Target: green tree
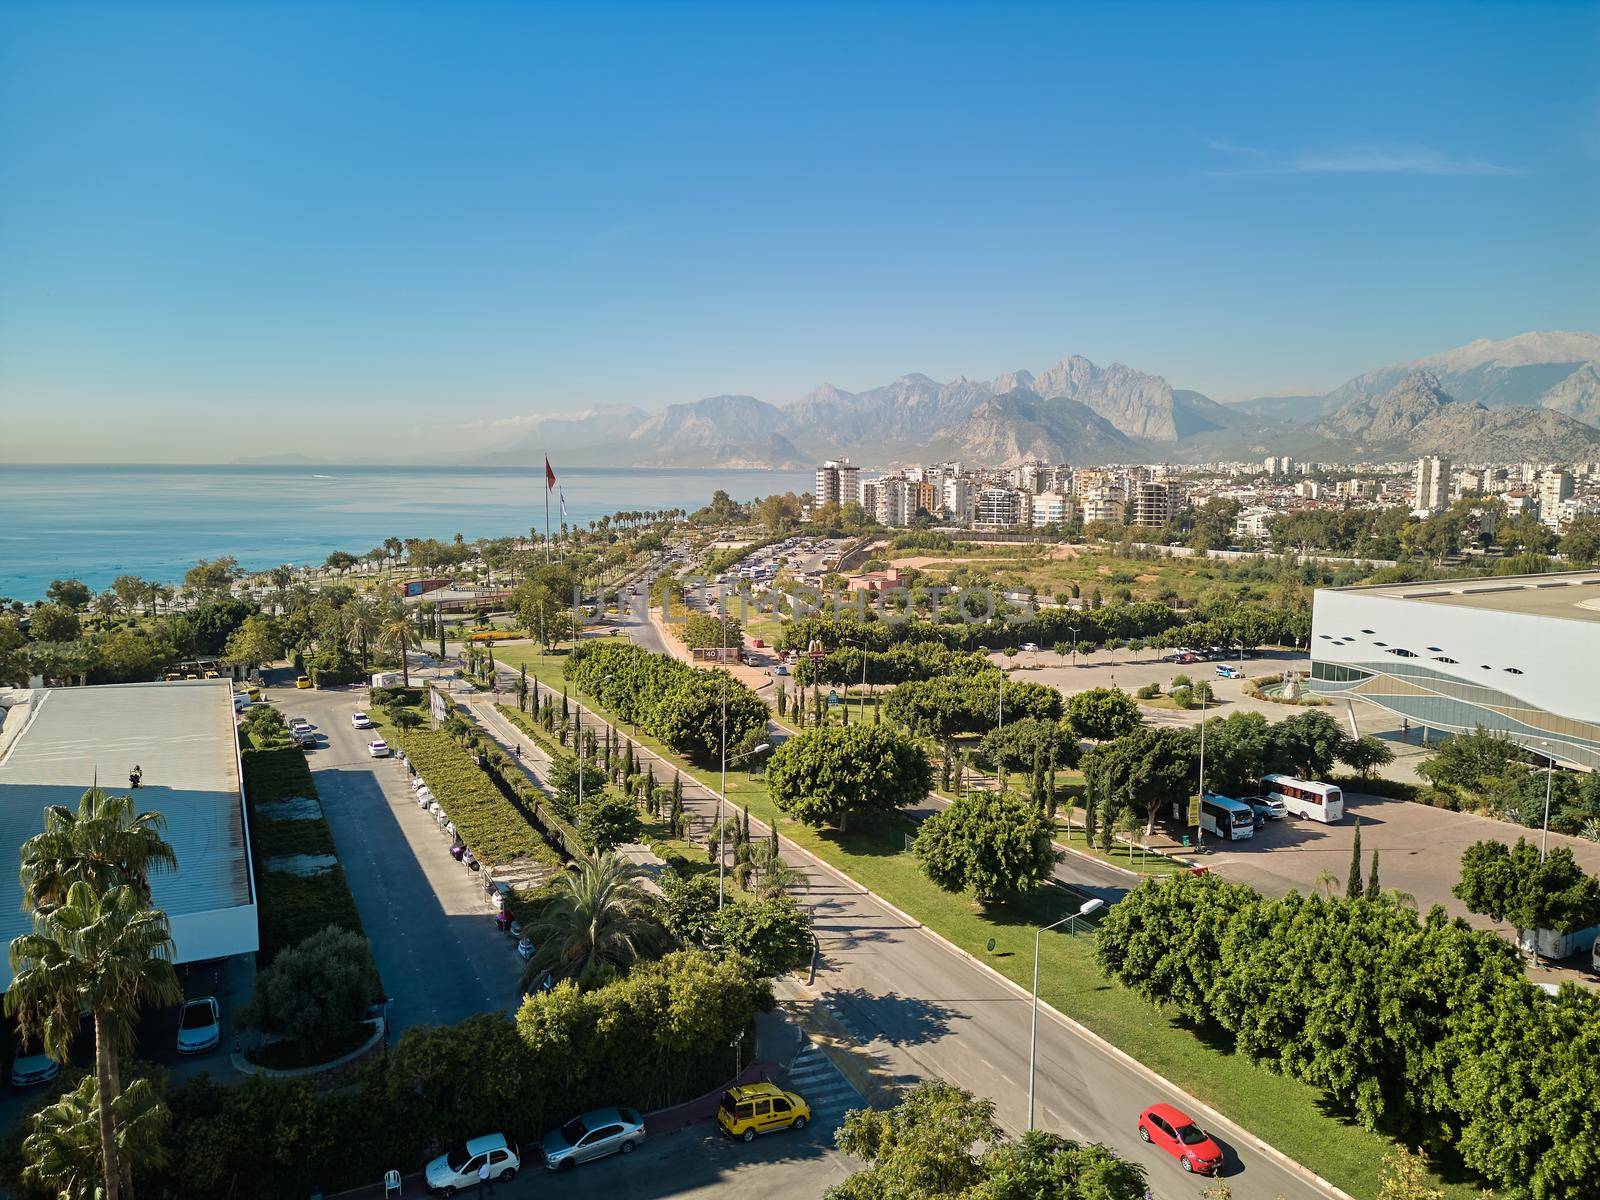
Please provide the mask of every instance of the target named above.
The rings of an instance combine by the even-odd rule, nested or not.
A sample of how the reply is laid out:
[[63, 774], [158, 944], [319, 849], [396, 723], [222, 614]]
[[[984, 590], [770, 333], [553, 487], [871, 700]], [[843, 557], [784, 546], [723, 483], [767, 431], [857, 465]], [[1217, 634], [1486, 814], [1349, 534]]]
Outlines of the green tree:
[[1354, 817], [1351, 864], [1346, 879], [1346, 898], [1350, 900], [1360, 899], [1363, 894], [1361, 863], [1361, 839], [1360, 818], [1359, 814]]
[[1429, 1183], [1425, 1159], [1422, 1152], [1405, 1147], [1397, 1147], [1384, 1156], [1379, 1178], [1380, 1188], [1377, 1200], [1444, 1200], [1445, 1193]]
[[1576, 862], [1570, 849], [1563, 846], [1549, 852], [1541, 863], [1538, 846], [1521, 837], [1514, 848], [1492, 839], [1470, 845], [1462, 857], [1460, 879], [1452, 891], [1471, 911], [1511, 925], [1516, 931], [1519, 946], [1528, 932], [1546, 929], [1566, 934], [1600, 922], [1600, 880], [1585, 874]]
[[804, 909], [787, 895], [726, 904], [714, 919], [716, 937], [725, 950], [748, 958], [763, 976], [777, 976], [804, 964], [809, 958], [812, 948], [810, 918]]
[[417, 632], [409, 617], [405, 613], [397, 611], [384, 618], [376, 640], [380, 649], [396, 658], [402, 669], [402, 686], [409, 688], [409, 673], [408, 650], [421, 644]]
[[595, 794], [585, 805], [579, 821], [580, 836], [592, 852], [605, 855], [620, 846], [639, 841], [642, 826], [638, 806], [632, 799], [609, 792]]
[[639, 884], [640, 870], [609, 852], [577, 870], [558, 877], [552, 895], [526, 930], [538, 949], [523, 971], [521, 987], [526, 992], [536, 989], [548, 975], [555, 980], [571, 979], [587, 986], [624, 969], [661, 943], [665, 934], [655, 916], [652, 903]]
[[242, 575], [236, 559], [229, 555], [211, 560], [202, 559], [186, 571], [183, 582], [184, 589], [198, 593], [225, 594], [231, 591], [232, 585]]
[[1371, 735], [1365, 735], [1354, 739], [1347, 739], [1338, 754], [1339, 759], [1365, 779], [1369, 779], [1373, 770], [1390, 764], [1394, 757], [1393, 751], [1381, 740]]
[[1022, 718], [985, 734], [979, 745], [979, 756], [993, 766], [1010, 770], [1021, 770], [1033, 767], [1041, 758], [1062, 767], [1076, 767], [1079, 757], [1078, 741], [1059, 722], [1034, 718]]
[[932, 787], [933, 771], [925, 750], [906, 735], [890, 726], [813, 727], [788, 739], [771, 754], [767, 774], [769, 791], [778, 808], [811, 826], [833, 825], [844, 832], [852, 815], [887, 814], [923, 799]]
[[1053, 846], [1051, 825], [1038, 806], [1002, 792], [977, 792], [964, 795], [921, 823], [913, 847], [925, 875], [945, 892], [969, 892], [984, 904], [1027, 891], [1050, 877], [1060, 856]]
[[1418, 766], [1418, 772], [1440, 789], [1479, 791], [1489, 786], [1489, 781], [1503, 777], [1518, 763], [1524, 753], [1521, 747], [1509, 737], [1478, 726], [1473, 732], [1455, 735], [1443, 742], [1431, 757]]
[[247, 618], [227, 639], [223, 654], [223, 661], [253, 670], [276, 660], [283, 652], [282, 636], [272, 618], [256, 613]]
[[657, 905], [657, 916], [667, 933], [679, 946], [712, 949], [717, 944], [718, 882], [714, 873], [682, 875], [675, 871], [663, 871], [657, 879], [662, 894]]
[[[73, 1088], [32, 1116], [23, 1146], [24, 1162], [23, 1179], [41, 1186], [65, 1200], [91, 1200], [104, 1195], [97, 1084], [94, 1076], [86, 1076]], [[165, 1141], [172, 1117], [151, 1079], [142, 1077], [132, 1080], [111, 1105], [117, 1143], [117, 1160], [129, 1181], [164, 1166], [169, 1158]]]
[[357, 556], [347, 551], [340, 550], [331, 553], [325, 558], [324, 567], [342, 574], [354, 566], [360, 561]]
[[177, 868], [176, 856], [162, 836], [166, 821], [159, 812], [136, 812], [132, 797], [92, 788], [83, 792], [76, 811], [58, 804], [44, 808], [42, 832], [27, 839], [20, 848], [21, 878], [24, 907], [37, 912], [47, 912], [63, 904], [73, 883], [88, 883], [95, 895], [104, 895], [118, 885], [129, 885], [148, 898], [150, 874]]
[[1014, 1142], [1006, 1141], [989, 1149], [983, 1157], [983, 1179], [967, 1194], [970, 1200], [1141, 1200], [1146, 1195], [1144, 1169], [1123, 1160], [1103, 1145], [1077, 1143], [1052, 1133], [1033, 1129]]
[[1266, 751], [1266, 766], [1269, 772], [1280, 772], [1313, 779], [1329, 774], [1336, 760], [1342, 759], [1348, 739], [1331, 716], [1323, 712], [1307, 711], [1287, 718], [1270, 726]]
[[67, 606], [59, 604], [39, 604], [34, 607], [29, 616], [29, 637], [36, 642], [75, 642], [81, 634], [81, 624], [77, 613]]
[[993, 1101], [979, 1098], [951, 1084], [933, 1078], [914, 1085], [894, 1109], [858, 1109], [847, 1113], [835, 1139], [840, 1150], [868, 1164], [827, 1193], [828, 1200], [919, 1200], [961, 1196], [983, 1179], [983, 1165], [973, 1146], [999, 1144], [1004, 1136], [995, 1119]]
[[692, 613], [681, 626], [681, 635], [685, 645], [690, 648], [720, 648], [725, 645], [731, 649], [737, 649], [743, 645], [744, 632], [740, 621], [736, 617], [705, 613]]
[[299, 1043], [311, 1054], [331, 1046], [352, 1030], [382, 991], [367, 939], [352, 931], [330, 925], [293, 946], [282, 949], [256, 977], [254, 994], [242, 1017], [246, 1026]]
[[53, 579], [46, 590], [46, 598], [51, 602], [72, 611], [77, 611], [86, 607], [92, 597], [92, 590], [82, 582], [76, 579]]
[[73, 882], [61, 906], [33, 914], [33, 931], [13, 939], [9, 950], [14, 979], [5, 997], [5, 1011], [16, 1016], [22, 1033], [37, 1040], [49, 1056], [63, 1063], [84, 1011], [91, 1015], [95, 1037], [95, 1073], [100, 1143], [106, 1199], [115, 1200], [126, 1190], [126, 1172], [119, 1159], [115, 1104], [121, 1092], [120, 1059], [131, 1048], [135, 1020], [141, 1004], [176, 1004], [182, 995], [171, 961], [173, 946], [166, 914], [152, 908], [137, 888], [123, 883], [99, 895], [88, 882]]
[[1066, 719], [1069, 726], [1078, 736], [1102, 742], [1126, 736], [1143, 723], [1137, 702], [1117, 688], [1092, 688], [1075, 694], [1066, 701]]
[[1109, 848], [1113, 811], [1128, 809], [1142, 813], [1147, 834], [1152, 831], [1156, 817], [1176, 804], [1181, 806], [1194, 794], [1198, 776], [1197, 742], [1190, 731], [1176, 728], [1141, 726], [1114, 741], [1093, 747], [1084, 757], [1083, 769], [1086, 780], [1102, 801], [1098, 821], [1105, 848]]

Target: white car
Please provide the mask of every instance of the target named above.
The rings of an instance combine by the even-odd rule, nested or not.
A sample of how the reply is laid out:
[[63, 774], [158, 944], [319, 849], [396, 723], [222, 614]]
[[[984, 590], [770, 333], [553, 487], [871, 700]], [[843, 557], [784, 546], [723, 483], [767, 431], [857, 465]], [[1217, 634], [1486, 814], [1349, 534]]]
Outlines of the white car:
[[200, 1053], [213, 1049], [221, 1040], [220, 1011], [215, 997], [206, 996], [189, 1000], [182, 1009], [177, 1036], [177, 1049], [179, 1053], [190, 1054]]
[[19, 1037], [15, 1042], [10, 1078], [13, 1087], [20, 1088], [44, 1083], [56, 1078], [60, 1071], [60, 1064], [48, 1056], [34, 1043], [26, 1041]]
[[351, 719], [353, 727], [359, 729], [369, 729], [374, 726], [369, 716], [364, 711], [358, 711], [353, 714]]
[[368, 752], [371, 757], [376, 758], [386, 757], [390, 755], [390, 748], [387, 742], [380, 738], [374, 740], [367, 745]]
[[480, 1172], [487, 1166], [489, 1179], [500, 1182], [507, 1182], [514, 1178], [520, 1166], [520, 1159], [503, 1134], [491, 1134], [472, 1139], [453, 1148], [427, 1164], [424, 1171], [425, 1185], [430, 1193], [447, 1197], [455, 1195], [459, 1191], [480, 1186]]

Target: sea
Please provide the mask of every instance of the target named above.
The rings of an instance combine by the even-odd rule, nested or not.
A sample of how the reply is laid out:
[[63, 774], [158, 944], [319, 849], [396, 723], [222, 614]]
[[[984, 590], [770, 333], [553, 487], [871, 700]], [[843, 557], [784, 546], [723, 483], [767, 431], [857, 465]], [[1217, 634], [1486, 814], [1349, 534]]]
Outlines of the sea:
[[[172, 585], [197, 559], [231, 555], [247, 570], [318, 564], [336, 549], [362, 555], [385, 538], [522, 537], [545, 528], [546, 492], [543, 468], [334, 466], [0, 465], [0, 597], [29, 601], [42, 597], [52, 578], [78, 578], [98, 591], [124, 572]], [[775, 493], [811, 491], [813, 475], [795, 471], [598, 468], [557, 467], [557, 490], [548, 493], [551, 528], [558, 531], [564, 495], [568, 522], [579, 526], [615, 512], [701, 508], [719, 488], [740, 501]]]

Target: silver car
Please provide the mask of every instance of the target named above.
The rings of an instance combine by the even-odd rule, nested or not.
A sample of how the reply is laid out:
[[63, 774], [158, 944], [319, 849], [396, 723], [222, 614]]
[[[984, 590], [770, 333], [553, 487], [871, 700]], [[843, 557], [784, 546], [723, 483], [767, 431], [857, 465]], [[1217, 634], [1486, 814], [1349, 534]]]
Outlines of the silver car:
[[568, 1170], [577, 1164], [608, 1156], [615, 1153], [628, 1154], [647, 1136], [641, 1115], [632, 1108], [607, 1108], [587, 1113], [568, 1122], [558, 1130], [549, 1133], [541, 1142], [546, 1168], [555, 1171]]

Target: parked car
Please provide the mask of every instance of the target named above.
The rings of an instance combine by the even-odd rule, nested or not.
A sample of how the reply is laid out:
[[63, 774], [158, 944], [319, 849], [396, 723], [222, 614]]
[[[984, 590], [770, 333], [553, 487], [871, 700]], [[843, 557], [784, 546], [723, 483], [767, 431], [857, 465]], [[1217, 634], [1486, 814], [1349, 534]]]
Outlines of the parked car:
[[580, 1163], [590, 1161], [616, 1153], [627, 1154], [645, 1139], [645, 1131], [641, 1115], [632, 1108], [607, 1108], [590, 1112], [571, 1120], [542, 1139], [541, 1146], [547, 1168], [554, 1171], [565, 1171]]
[[507, 1182], [514, 1178], [521, 1164], [519, 1156], [502, 1133], [479, 1136], [452, 1148], [427, 1164], [424, 1171], [425, 1186], [430, 1194], [449, 1197], [464, 1189], [480, 1186], [480, 1172], [487, 1165], [490, 1180]]
[[723, 1093], [717, 1113], [717, 1121], [724, 1133], [743, 1141], [752, 1141], [758, 1134], [785, 1129], [803, 1129], [810, 1120], [811, 1111], [806, 1101], [797, 1094], [785, 1091], [770, 1082], [736, 1086]]
[[1287, 817], [1287, 808], [1283, 801], [1274, 797], [1266, 796], [1247, 796], [1239, 798], [1246, 804], [1261, 818], [1269, 820], [1281, 820]]
[[368, 715], [363, 711], [358, 711], [353, 714], [351, 719], [353, 727], [357, 729], [369, 729], [373, 727], [373, 723]]
[[1215, 669], [1217, 675], [1222, 678], [1230, 679], [1243, 678], [1243, 672], [1238, 668], [1228, 664], [1220, 664]]
[[302, 675], [297, 677], [295, 684], [296, 689], [310, 689], [313, 685], [310, 676]]
[[179, 1053], [189, 1054], [202, 1053], [216, 1047], [221, 1041], [220, 1011], [217, 1000], [209, 995], [192, 999], [186, 1002], [181, 1012], [177, 1037], [177, 1049]]
[[516, 948], [518, 954], [521, 959], [525, 961], [530, 961], [536, 951], [534, 943], [526, 936], [524, 935], [519, 937]]
[[1138, 1129], [1141, 1140], [1155, 1145], [1178, 1158], [1184, 1170], [1192, 1173], [1213, 1174], [1223, 1165], [1223, 1155], [1216, 1143], [1188, 1116], [1171, 1105], [1157, 1103], [1140, 1114]]
[[310, 727], [303, 727], [291, 732], [298, 746], [303, 749], [315, 749], [318, 743], [317, 734]]
[[60, 1064], [48, 1056], [38, 1045], [19, 1036], [14, 1043], [10, 1080], [13, 1087], [20, 1088], [38, 1085], [56, 1078], [60, 1071]]
[[310, 721], [304, 716], [289, 717], [286, 723], [288, 727], [292, 732], [303, 728], [309, 729], [314, 727]]
[[369, 743], [367, 748], [370, 756], [374, 758], [388, 757], [390, 754], [390, 747], [384, 739], [378, 738]]

